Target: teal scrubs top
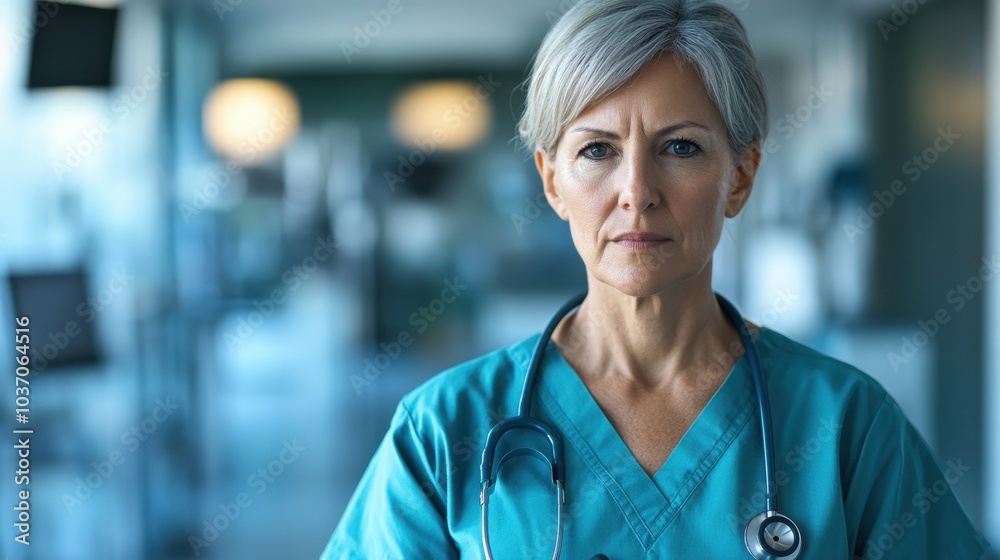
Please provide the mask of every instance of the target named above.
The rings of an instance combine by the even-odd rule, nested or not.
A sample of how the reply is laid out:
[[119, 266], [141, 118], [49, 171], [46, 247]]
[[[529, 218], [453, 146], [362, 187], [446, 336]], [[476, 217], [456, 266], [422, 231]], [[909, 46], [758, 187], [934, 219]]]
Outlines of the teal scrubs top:
[[[939, 462], [894, 401], [878, 383], [861, 371], [803, 346], [765, 327], [756, 336], [770, 398], [781, 511], [796, 522], [802, 534], [802, 559], [980, 559], [989, 545], [973, 526], [950, 487], [963, 484], [971, 468], [961, 457], [942, 457]], [[764, 469], [761, 431], [747, 358], [742, 356], [659, 470], [650, 477], [637, 462], [574, 370], [550, 341], [535, 390], [534, 413], [562, 434], [566, 469], [562, 559], [587, 559], [600, 552], [612, 560], [685, 558], [750, 559], [742, 533], [749, 518], [764, 510]], [[537, 335], [442, 372], [407, 394], [398, 405], [389, 427], [321, 557], [325, 559], [485, 559], [481, 542], [480, 459], [487, 433], [498, 420], [514, 415]], [[529, 455], [512, 459], [503, 467], [490, 503], [490, 537], [495, 560], [551, 559], [556, 526], [554, 489], [545, 463]], [[515, 435], [544, 448], [532, 433]]]

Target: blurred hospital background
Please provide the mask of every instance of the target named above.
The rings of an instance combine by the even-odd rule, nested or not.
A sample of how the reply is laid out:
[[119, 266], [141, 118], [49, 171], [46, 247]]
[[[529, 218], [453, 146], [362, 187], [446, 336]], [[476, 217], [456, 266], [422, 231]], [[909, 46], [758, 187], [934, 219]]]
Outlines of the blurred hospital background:
[[[441, 369], [536, 333], [563, 299], [584, 286], [584, 271], [564, 225], [546, 205], [532, 160], [514, 141], [526, 69], [544, 33], [573, 0], [464, 1], [460, 0], [107, 0], [71, 3], [6, 0], [0, 6], [0, 301], [3, 310], [0, 475], [0, 553], [11, 559], [315, 558], [320, 554], [402, 395]], [[1000, 0], [731, 0], [749, 30], [767, 81], [772, 127], [752, 201], [739, 218], [728, 222], [716, 258], [716, 289], [732, 298], [750, 318], [860, 367], [888, 387], [943, 463], [967, 465], [952, 487], [1000, 556], [1000, 70]], [[33, 428], [30, 457], [30, 548], [16, 543], [17, 459], [12, 429]], [[14, 320], [29, 315], [33, 362], [28, 423], [16, 422]]]

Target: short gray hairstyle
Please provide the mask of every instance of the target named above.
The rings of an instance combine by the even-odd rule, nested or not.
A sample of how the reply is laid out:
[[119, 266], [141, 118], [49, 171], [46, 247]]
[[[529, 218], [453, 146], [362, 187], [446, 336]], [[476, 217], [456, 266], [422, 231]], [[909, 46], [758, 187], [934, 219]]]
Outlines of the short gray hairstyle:
[[728, 142], [734, 156], [738, 156], [755, 141], [763, 141], [767, 133], [767, 107], [763, 78], [759, 69], [744, 26], [730, 9], [716, 2], [684, 0], [583, 0], [566, 12], [549, 31], [536, 54], [527, 85], [525, 110], [518, 124], [518, 132], [526, 147], [553, 155], [563, 131], [579, 114], [623, 85], [646, 64], [665, 51], [680, 55], [696, 68], [727, 127]]

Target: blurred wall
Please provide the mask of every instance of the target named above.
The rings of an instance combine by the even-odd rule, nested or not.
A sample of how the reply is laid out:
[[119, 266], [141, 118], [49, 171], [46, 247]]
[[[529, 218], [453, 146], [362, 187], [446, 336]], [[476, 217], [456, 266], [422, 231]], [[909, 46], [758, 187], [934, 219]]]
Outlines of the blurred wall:
[[[976, 0], [928, 3], [899, 29], [872, 30], [872, 46], [870, 124], [872, 132], [873, 191], [880, 192], [885, 202], [884, 216], [876, 218], [873, 293], [870, 317], [877, 322], [900, 323], [908, 327], [903, 334], [914, 350], [899, 341], [898, 360], [891, 366], [898, 376], [907, 376], [907, 357], [933, 347], [932, 410], [937, 435], [932, 443], [942, 461], [960, 460], [972, 465], [982, 465], [984, 357], [982, 286], [988, 281], [989, 265], [996, 266], [996, 256], [984, 252], [985, 153], [985, 2]], [[982, 488], [987, 471], [978, 467], [969, 473], [969, 479], [954, 487], [975, 522], [982, 524]], [[903, 188], [892, 190], [895, 181], [902, 181]]]
[[[988, 285], [985, 297], [985, 327], [984, 334], [986, 385], [983, 396], [985, 433], [985, 489], [983, 502], [985, 513], [984, 533], [993, 545], [993, 558], [999, 557], [1000, 539], [1000, 462], [1000, 404], [1000, 343], [1000, 285], [997, 281]], [[992, 0], [988, 3], [986, 16], [987, 34], [986, 70], [988, 102], [986, 156], [987, 194], [983, 212], [986, 216], [986, 250], [991, 254], [1000, 254], [1000, 2]]]

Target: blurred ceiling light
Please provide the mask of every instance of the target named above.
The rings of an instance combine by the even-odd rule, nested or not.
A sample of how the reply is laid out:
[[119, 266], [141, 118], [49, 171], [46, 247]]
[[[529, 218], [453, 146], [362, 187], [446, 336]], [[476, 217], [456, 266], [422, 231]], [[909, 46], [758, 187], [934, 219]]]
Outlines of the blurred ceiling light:
[[485, 136], [490, 126], [490, 114], [489, 91], [474, 82], [458, 81], [436, 81], [416, 85], [404, 91], [396, 100], [391, 119], [392, 130], [397, 139], [406, 144], [421, 149], [428, 154], [436, 150], [460, 150], [473, 146]]
[[220, 155], [243, 165], [260, 163], [280, 151], [296, 134], [300, 125], [299, 105], [295, 96], [286, 86], [273, 81], [261, 79], [233, 79], [220, 84], [208, 95], [203, 108], [203, 131], [208, 142]]
[[[985, 114], [987, 93], [982, 81], [960, 75], [952, 75], [946, 81], [932, 73], [928, 72], [916, 78], [920, 86], [913, 88], [916, 113], [922, 121], [921, 133], [925, 135], [921, 142], [929, 141], [941, 130], [947, 130], [950, 124], [958, 134], [973, 136], [983, 135], [987, 119]], [[972, 151], [957, 150], [966, 155], [972, 155]]]

